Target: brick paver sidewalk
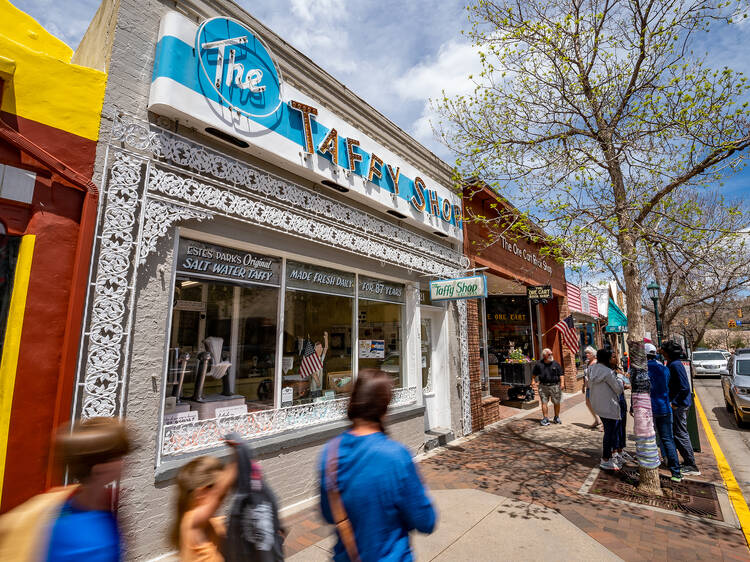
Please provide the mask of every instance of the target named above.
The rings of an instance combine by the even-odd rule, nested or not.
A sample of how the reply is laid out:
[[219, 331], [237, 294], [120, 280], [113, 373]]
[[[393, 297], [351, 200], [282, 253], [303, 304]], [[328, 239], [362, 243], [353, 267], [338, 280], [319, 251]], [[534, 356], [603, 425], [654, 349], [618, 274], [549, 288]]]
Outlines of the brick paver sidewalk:
[[[750, 560], [748, 549], [741, 531], [729, 525], [666, 514], [633, 504], [616, 503], [600, 497], [580, 493], [582, 486], [598, 463], [601, 444], [601, 432], [586, 429], [583, 424], [570, 423], [541, 427], [538, 422], [541, 416], [537, 410], [525, 417], [492, 428], [477, 436], [447, 447], [420, 462], [420, 471], [430, 489], [471, 488], [531, 503], [525, 516], [529, 525], [543, 525], [543, 520], [532, 507], [538, 505], [553, 509], [608, 549], [625, 560]], [[311, 508], [284, 520], [291, 533], [285, 544], [287, 556], [296, 553], [331, 534], [331, 528], [322, 522], [316, 508]], [[699, 479], [720, 483], [721, 479], [705, 435], [701, 435], [704, 451], [695, 455], [702, 473]], [[564, 401], [563, 412], [580, 404], [582, 396]], [[724, 519], [733, 520], [729, 513]]]

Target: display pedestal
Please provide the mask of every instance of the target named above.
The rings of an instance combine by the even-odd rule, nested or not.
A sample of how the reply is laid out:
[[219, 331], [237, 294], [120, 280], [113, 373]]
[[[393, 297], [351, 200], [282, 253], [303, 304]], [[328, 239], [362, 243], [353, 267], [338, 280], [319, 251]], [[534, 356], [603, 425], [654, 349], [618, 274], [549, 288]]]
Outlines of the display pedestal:
[[241, 406], [246, 404], [246, 400], [244, 396], [238, 395], [231, 396], [217, 395], [210, 395], [205, 397], [203, 402], [199, 402], [190, 400], [187, 401], [191, 410], [198, 412], [199, 420], [216, 418], [215, 412], [217, 408], [221, 408], [235, 406]]
[[165, 401], [165, 407], [164, 414], [170, 414], [186, 412], [190, 410], [190, 404], [184, 402], [177, 404], [176, 397], [167, 397]]

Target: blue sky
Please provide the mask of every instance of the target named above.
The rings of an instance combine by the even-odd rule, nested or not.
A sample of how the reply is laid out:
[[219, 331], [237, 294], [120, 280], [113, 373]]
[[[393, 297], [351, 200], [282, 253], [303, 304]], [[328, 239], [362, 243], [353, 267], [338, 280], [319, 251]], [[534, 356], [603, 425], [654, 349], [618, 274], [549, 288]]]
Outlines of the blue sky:
[[[433, 138], [430, 122], [429, 98], [439, 97], [442, 89], [451, 94], [470, 92], [473, 86], [466, 77], [480, 68], [476, 52], [459, 32], [468, 27], [464, 0], [359, 0], [239, 0], [239, 4], [377, 109], [448, 162], [452, 161], [450, 152]], [[15, 5], [35, 18], [51, 32], [75, 49], [99, 5], [100, 0], [12, 0]], [[750, 20], [740, 24], [714, 29], [698, 46], [698, 52], [707, 52], [711, 63], [718, 67], [726, 65], [750, 75]], [[750, 168], [729, 178], [721, 189], [729, 198], [746, 194], [750, 185]]]

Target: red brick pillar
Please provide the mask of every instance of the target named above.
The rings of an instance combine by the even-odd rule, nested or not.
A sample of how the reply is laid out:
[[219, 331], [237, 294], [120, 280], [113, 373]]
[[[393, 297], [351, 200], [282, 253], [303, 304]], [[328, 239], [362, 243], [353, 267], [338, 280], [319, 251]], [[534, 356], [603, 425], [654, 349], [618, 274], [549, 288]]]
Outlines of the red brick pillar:
[[481, 378], [480, 347], [480, 335], [478, 311], [478, 303], [477, 299], [469, 299], [467, 302], [467, 318], [468, 340], [469, 366], [470, 390], [470, 397], [472, 421], [472, 432], [476, 432], [484, 427], [482, 401]]

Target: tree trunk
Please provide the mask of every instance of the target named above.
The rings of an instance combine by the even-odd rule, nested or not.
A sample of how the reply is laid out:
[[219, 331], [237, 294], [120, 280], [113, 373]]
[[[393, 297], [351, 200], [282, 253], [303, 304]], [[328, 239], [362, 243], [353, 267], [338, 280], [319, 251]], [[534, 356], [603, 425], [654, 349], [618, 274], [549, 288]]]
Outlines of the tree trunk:
[[660, 461], [655, 435], [650, 399], [650, 383], [644, 345], [645, 327], [641, 309], [642, 297], [642, 281], [634, 259], [636, 252], [635, 242], [628, 233], [620, 235], [620, 247], [623, 254], [623, 275], [625, 280], [628, 324], [628, 342], [630, 362], [629, 374], [631, 382], [631, 399], [636, 445], [636, 456], [639, 466], [639, 478], [638, 492], [647, 495], [662, 496], [658, 471]]

